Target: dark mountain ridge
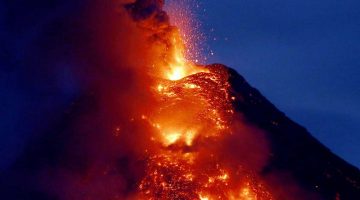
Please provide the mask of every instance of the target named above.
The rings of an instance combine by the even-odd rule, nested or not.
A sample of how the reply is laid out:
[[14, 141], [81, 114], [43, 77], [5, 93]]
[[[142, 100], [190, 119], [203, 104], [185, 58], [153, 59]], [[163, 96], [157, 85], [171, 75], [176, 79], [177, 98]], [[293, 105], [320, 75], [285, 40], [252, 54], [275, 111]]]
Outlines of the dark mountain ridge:
[[268, 165], [263, 171], [264, 175], [269, 174], [274, 171], [289, 171], [299, 184], [307, 190], [316, 192], [325, 199], [334, 199], [336, 198], [348, 200], [355, 200], [360, 199], [360, 173], [359, 169], [351, 165], [333, 153], [310, 134], [305, 128], [288, 118], [285, 114], [280, 111], [257, 90], [251, 86], [241, 75], [234, 70], [219, 64], [214, 64], [213, 68], [223, 68], [227, 70], [229, 75], [229, 81], [232, 87], [232, 94], [240, 99], [234, 102], [234, 108], [239, 112], [243, 113], [249, 122], [266, 131], [266, 137], [270, 140], [272, 156]]

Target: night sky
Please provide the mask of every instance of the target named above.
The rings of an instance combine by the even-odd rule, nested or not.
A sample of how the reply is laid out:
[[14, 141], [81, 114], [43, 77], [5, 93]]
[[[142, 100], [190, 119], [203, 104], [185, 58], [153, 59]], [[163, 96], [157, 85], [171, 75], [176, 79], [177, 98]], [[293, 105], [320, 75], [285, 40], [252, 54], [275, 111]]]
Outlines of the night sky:
[[[265, 96], [290, 117], [307, 128], [313, 135], [337, 154], [356, 166], [360, 167], [360, 77], [360, 2], [355, 0], [345, 0], [341, 1], [329, 0], [308, 1], [282, 0], [271, 1], [265, 0], [203, 0], [195, 11], [202, 23], [202, 30], [208, 37], [208, 45], [216, 54], [210, 58], [210, 62], [222, 63], [234, 68], [248, 80], [252, 85], [260, 90]], [[62, 55], [56, 62], [47, 60], [45, 56], [37, 51], [39, 37], [49, 30], [48, 24], [61, 18], [74, 14], [87, 1], [42, 1], [38, 0], [27, 3], [23, 0], [13, 1], [0, 1], [0, 91], [2, 95], [0, 99], [0, 169], [4, 169], [12, 163], [21, 152], [27, 142], [36, 138], [37, 134], [49, 128], [77, 96], [81, 91], [70, 69], [77, 67], [68, 54], [64, 60]]]
[[201, 9], [198, 10], [205, 32], [210, 35], [208, 44], [215, 53], [210, 62], [222, 63], [234, 68], [248, 80], [253, 86], [257, 88], [273, 103], [291, 118], [307, 128], [313, 135], [334, 152], [356, 166], [360, 167], [360, 49], [360, 1], [354, 0], [345, 0], [341, 1], [331, 0], [302, 1], [296, 0], [226, 0], [222, 1], [212, 0], [205, 0], [201, 2]]

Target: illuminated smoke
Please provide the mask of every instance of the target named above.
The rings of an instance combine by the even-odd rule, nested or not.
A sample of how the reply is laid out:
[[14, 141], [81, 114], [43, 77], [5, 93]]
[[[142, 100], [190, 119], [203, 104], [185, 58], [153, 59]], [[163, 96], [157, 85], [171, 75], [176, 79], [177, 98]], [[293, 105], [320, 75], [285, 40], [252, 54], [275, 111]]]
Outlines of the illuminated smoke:
[[[145, 176], [141, 181], [137, 198], [152, 199], [245, 199], [272, 199], [271, 195], [256, 174], [260, 171], [266, 161], [266, 142], [261, 141], [261, 132], [253, 128], [241, 127], [241, 117], [234, 113], [232, 106], [233, 97], [229, 94], [230, 86], [227, 81], [227, 72], [219, 66], [211, 68], [197, 66], [186, 60], [184, 52], [184, 44], [177, 28], [170, 25], [168, 16], [162, 9], [163, 1], [144, 1], [140, 0], [125, 6], [139, 28], [143, 31], [147, 41], [147, 46], [154, 54], [151, 65], [153, 69], [149, 74], [154, 80], [151, 92], [155, 100], [152, 111], [142, 114], [140, 118], [154, 127], [154, 132], [148, 136], [156, 149], [145, 149], [147, 158], [145, 169]], [[255, 141], [261, 148], [246, 149]], [[235, 145], [230, 143], [231, 139], [236, 139]], [[246, 152], [237, 152], [243, 148]], [[246, 135], [239, 138], [238, 134]], [[225, 145], [231, 148], [221, 146]]]
[[[164, 1], [158, 0], [139, 0], [135, 1], [120, 1], [115, 4], [109, 2], [97, 1], [83, 13], [88, 24], [84, 27], [89, 38], [77, 38], [86, 40], [80, 45], [79, 62], [84, 62], [82, 70], [76, 70], [86, 89], [87, 95], [75, 102], [66, 122], [56, 136], [48, 140], [57, 144], [44, 150], [51, 149], [50, 157], [42, 158], [44, 151], [34, 153], [45, 165], [36, 168], [35, 179], [40, 180], [42, 189], [48, 192], [49, 196], [64, 200], [97, 200], [101, 199], [128, 200], [150, 199], [215, 200], [219, 199], [242, 200], [269, 200], [287, 196], [288, 192], [273, 190], [282, 185], [277, 177], [264, 177], [263, 173], [270, 156], [269, 144], [264, 131], [247, 121], [243, 115], [234, 109], [234, 104], [242, 98], [234, 92], [229, 82], [230, 71], [223, 65], [199, 66], [186, 58], [187, 40], [183, 38], [178, 29], [170, 24], [169, 16], [163, 11]], [[288, 186], [283, 188], [302, 193], [290, 180]], [[270, 185], [275, 182], [278, 186]]]
[[147, 47], [154, 53], [153, 62], [151, 65], [153, 68], [151, 73], [155, 73], [159, 76], [172, 80], [178, 80], [188, 75], [200, 72], [205, 70], [197, 67], [187, 60], [185, 56], [186, 52], [183, 40], [177, 27], [171, 25], [170, 22], [169, 17], [166, 12], [162, 10], [164, 3], [163, 1], [141, 0], [131, 4], [127, 4], [125, 7], [136, 22], [139, 28], [143, 30], [146, 35], [148, 43]]

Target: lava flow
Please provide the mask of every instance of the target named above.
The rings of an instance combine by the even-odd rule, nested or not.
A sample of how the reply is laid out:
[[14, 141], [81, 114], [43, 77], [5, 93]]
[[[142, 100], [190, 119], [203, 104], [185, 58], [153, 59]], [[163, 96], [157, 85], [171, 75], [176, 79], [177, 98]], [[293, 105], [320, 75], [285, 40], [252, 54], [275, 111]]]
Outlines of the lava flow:
[[177, 28], [170, 25], [168, 16], [162, 9], [163, 1], [138, 1], [134, 3], [126, 5], [127, 10], [136, 21], [138, 26], [147, 32], [151, 47], [160, 53], [153, 58], [154, 63], [149, 75], [154, 79], [151, 92], [156, 102], [152, 112], [138, 117], [144, 120], [154, 129], [153, 134], [148, 136], [156, 148], [148, 152], [146, 161], [145, 174], [138, 186], [139, 192], [137, 199], [174, 199], [190, 200], [197, 199], [204, 200], [227, 199], [251, 200], [260, 199], [272, 199], [271, 195], [264, 184], [252, 169], [248, 169], [239, 161], [226, 158], [223, 145], [226, 145], [226, 140], [233, 134], [232, 127], [235, 118], [232, 103], [236, 98], [230, 94], [230, 86], [228, 82], [228, 74], [218, 66], [208, 67], [196, 65], [186, 60], [184, 53], [184, 44]]

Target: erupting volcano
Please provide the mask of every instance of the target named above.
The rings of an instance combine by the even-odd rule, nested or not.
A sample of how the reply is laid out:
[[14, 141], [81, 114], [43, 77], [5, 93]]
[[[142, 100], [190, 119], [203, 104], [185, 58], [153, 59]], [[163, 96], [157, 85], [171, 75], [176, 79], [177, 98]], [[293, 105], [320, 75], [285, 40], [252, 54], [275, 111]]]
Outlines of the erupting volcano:
[[145, 199], [237, 199], [241, 198], [250, 199], [271, 199], [271, 196], [257, 177], [253, 176], [250, 169], [245, 169], [238, 163], [224, 160], [221, 149], [216, 143], [221, 142], [227, 135], [231, 135], [231, 123], [234, 113], [231, 102], [236, 99], [229, 94], [229, 84], [227, 80], [228, 74], [218, 67], [211, 67], [197, 66], [186, 60], [184, 53], [184, 46], [177, 28], [170, 25], [167, 14], [162, 10], [163, 2], [159, 1], [139, 1], [125, 6], [139, 27], [148, 33], [148, 39], [155, 48], [160, 48], [160, 54], [155, 58], [149, 73], [154, 83], [151, 91], [155, 101], [150, 112], [141, 116], [154, 130], [148, 135], [154, 147], [149, 150], [145, 148], [146, 158], [145, 177], [141, 180], [139, 185], [140, 193], [138, 198]]
[[[139, 0], [135, 1], [120, 1], [117, 11], [113, 10], [114, 15], [104, 11], [106, 17], [117, 16], [108, 25], [98, 24], [94, 25], [94, 36], [102, 38], [90, 47], [97, 53], [90, 53], [89, 60], [93, 61], [91, 57], [107, 52], [104, 58], [92, 62], [101, 69], [90, 67], [86, 74], [85, 79], [90, 88], [89, 92], [77, 100], [59, 125], [55, 134], [45, 135], [37, 145], [28, 147], [26, 154], [1, 181], [6, 191], [5, 196], [11, 199], [25, 199], [104, 200], [256, 200], [311, 199], [360, 199], [360, 175], [359, 170], [351, 166], [333, 154], [311, 136], [305, 129], [288, 119], [232, 69], [220, 64], [206, 65], [199, 65], [187, 59], [185, 39], [177, 27], [171, 25], [168, 14], [163, 10], [164, 0]], [[83, 111], [90, 107], [95, 107], [95, 111]], [[88, 73], [92, 74], [95, 78], [91, 79]], [[19, 184], [19, 179], [25, 180]]]
[[155, 59], [149, 74], [154, 81], [151, 91], [155, 101], [150, 112], [143, 114], [140, 118], [146, 121], [154, 130], [148, 136], [153, 144], [152, 149], [145, 149], [146, 157], [145, 177], [140, 181], [138, 198], [145, 199], [266, 199], [272, 199], [271, 194], [253, 170], [245, 167], [239, 162], [226, 157], [225, 152], [219, 144], [224, 144], [226, 139], [233, 134], [233, 122], [235, 118], [240, 117], [235, 115], [232, 103], [237, 97], [230, 95], [230, 85], [228, 81], [229, 74], [219, 66], [197, 66], [185, 59], [183, 41], [177, 28], [170, 25], [168, 16], [162, 9], [163, 1], [138, 1], [125, 6], [139, 27], [145, 31], [150, 42], [160, 53]]

